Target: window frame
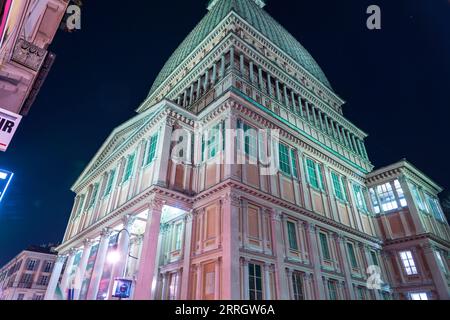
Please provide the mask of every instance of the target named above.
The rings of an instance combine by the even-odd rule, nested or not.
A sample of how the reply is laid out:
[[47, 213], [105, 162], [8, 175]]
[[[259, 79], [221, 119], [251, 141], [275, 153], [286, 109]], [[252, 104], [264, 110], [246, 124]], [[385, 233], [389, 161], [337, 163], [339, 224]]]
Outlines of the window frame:
[[399, 252], [399, 256], [402, 263], [403, 268], [403, 272], [408, 276], [414, 276], [419, 274], [413, 255], [411, 250], [404, 250]]
[[286, 225], [288, 236], [289, 247], [291, 250], [295, 250], [298, 251], [299, 249], [297, 233], [297, 227], [295, 222], [291, 221], [287, 220], [289, 221], [286, 221]]
[[321, 246], [321, 248], [322, 258], [327, 261], [331, 261], [331, 252], [329, 247], [328, 238], [327, 234], [324, 232], [319, 232], [319, 238]]
[[[263, 274], [261, 265], [256, 263], [250, 262], [252, 263], [248, 263], [248, 278], [249, 288], [248, 286], [249, 294], [249, 300], [258, 301], [264, 300]], [[257, 276], [257, 270], [259, 267], [259, 276]], [[259, 280], [259, 285], [261, 289], [258, 289], [258, 282]], [[252, 289], [252, 285], [253, 283], [253, 287]], [[250, 271], [252, 270], [253, 272]]]

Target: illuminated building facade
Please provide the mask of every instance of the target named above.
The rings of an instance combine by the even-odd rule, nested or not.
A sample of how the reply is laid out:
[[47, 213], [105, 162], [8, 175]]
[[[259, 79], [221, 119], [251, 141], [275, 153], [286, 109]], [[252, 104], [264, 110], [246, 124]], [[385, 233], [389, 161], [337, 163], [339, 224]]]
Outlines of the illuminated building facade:
[[31, 246], [15, 257], [0, 269], [0, 300], [43, 300], [45, 295], [48, 283], [50, 279], [54, 264], [58, 256], [51, 246]]
[[[389, 285], [391, 266], [383, 252], [383, 237], [380, 233], [379, 217], [374, 213], [366, 180], [373, 169], [364, 146], [365, 134], [342, 115], [343, 100], [336, 95], [324, 74], [312, 57], [288, 32], [266, 13], [263, 0], [214, 0], [209, 3], [207, 14], [172, 55], [155, 81], [147, 98], [137, 110], [138, 115], [115, 129], [72, 187], [76, 197], [62, 244], [57, 249], [62, 259], [55, 267], [46, 298], [57, 299], [55, 292], [61, 291], [65, 300], [70, 288], [74, 299], [111, 299], [114, 278], [125, 278], [134, 280], [130, 299], [390, 299], [400, 297]], [[262, 140], [257, 129], [278, 133], [279, 140]], [[278, 169], [273, 172], [269, 170], [262, 154], [270, 154]], [[386, 285], [371, 287], [373, 272], [366, 273], [369, 266]], [[448, 255], [448, 225], [443, 223], [447, 236], [441, 242]]]
[[0, 0], [0, 151], [5, 151], [23, 116], [27, 115], [48, 73], [55, 58], [54, 54], [48, 50], [63, 17], [68, 3], [64, 0]]

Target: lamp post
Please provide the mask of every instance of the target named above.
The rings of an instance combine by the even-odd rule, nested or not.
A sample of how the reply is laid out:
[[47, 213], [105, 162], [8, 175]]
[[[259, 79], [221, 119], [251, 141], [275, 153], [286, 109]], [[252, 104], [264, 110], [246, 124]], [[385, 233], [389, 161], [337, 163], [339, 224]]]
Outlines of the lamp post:
[[[114, 244], [112, 251], [108, 254], [108, 262], [114, 265], [115, 264], [120, 261], [121, 257], [122, 258], [118, 248], [119, 242], [118, 244], [118, 241]], [[125, 232], [130, 240], [131, 236], [131, 234], [125, 227], [118, 232], [117, 236], [118, 240], [120, 235], [121, 232]], [[117, 286], [118, 284], [118, 280], [120, 280], [120, 278], [116, 278], [115, 280], [114, 278], [114, 284], [112, 296], [114, 297], [116, 284]], [[123, 268], [122, 273], [122, 280], [124, 280], [126, 271], [126, 264]], [[121, 285], [124, 286], [123, 291], [122, 290], [122, 288], [120, 288], [121, 292], [126, 292], [127, 288], [126, 284], [124, 283]], [[133, 256], [129, 253], [128, 252], [128, 257], [138, 260], [138, 257]], [[119, 296], [119, 300], [122, 300], [122, 296], [120, 294]]]

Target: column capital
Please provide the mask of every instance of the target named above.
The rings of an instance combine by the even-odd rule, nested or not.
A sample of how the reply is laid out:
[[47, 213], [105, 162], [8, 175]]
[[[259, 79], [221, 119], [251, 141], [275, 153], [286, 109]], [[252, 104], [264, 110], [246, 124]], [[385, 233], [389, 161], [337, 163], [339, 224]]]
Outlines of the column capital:
[[237, 205], [236, 206], [240, 205], [240, 202], [241, 198], [237, 193], [233, 192], [227, 192], [222, 198], [221, 200], [224, 202], [229, 202], [233, 205]]
[[184, 221], [185, 223], [192, 222], [192, 221], [194, 217], [194, 210], [191, 209], [191, 210], [186, 213], [184, 219]]
[[281, 223], [283, 214], [282, 213], [275, 209], [271, 208], [272, 209], [268, 209], [270, 216], [272, 221], [277, 221]]
[[316, 234], [317, 232], [317, 227], [314, 223], [306, 222], [306, 220], [303, 224], [304, 229], [309, 232], [313, 234]]
[[64, 263], [67, 257], [66, 255], [61, 255], [59, 253], [56, 259], [56, 263]]
[[131, 214], [125, 214], [127, 215], [123, 216], [121, 220], [122, 220], [123, 224], [123, 228], [128, 230], [132, 226], [136, 219], [136, 216], [135, 216]]
[[87, 238], [83, 240], [83, 247], [86, 248], [87, 248], [93, 245], [94, 241], [91, 239]]
[[161, 233], [165, 233], [169, 230], [170, 226], [170, 224], [168, 223], [161, 223], [160, 226], [160, 231]]
[[161, 211], [163, 207], [166, 203], [166, 201], [157, 197], [153, 197], [149, 202], [149, 209], [152, 210], [156, 210]]
[[104, 228], [103, 228], [100, 234], [101, 239], [109, 238], [109, 237], [112, 233], [112, 229], [110, 227], [106, 227]]
[[68, 258], [69, 257], [74, 256], [77, 252], [78, 250], [75, 248], [70, 248], [67, 253]]
[[340, 233], [333, 233], [333, 238], [340, 243], [344, 243], [345, 242], [345, 238], [344, 234]]

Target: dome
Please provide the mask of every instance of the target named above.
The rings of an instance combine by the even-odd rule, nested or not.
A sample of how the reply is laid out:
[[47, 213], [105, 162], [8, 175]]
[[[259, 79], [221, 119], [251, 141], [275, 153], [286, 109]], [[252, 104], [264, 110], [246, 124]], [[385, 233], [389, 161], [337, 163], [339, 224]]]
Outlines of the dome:
[[209, 3], [209, 11], [175, 51], [166, 63], [154, 82], [149, 94], [149, 97], [190, 54], [231, 11], [233, 11], [266, 37], [310, 73], [325, 86], [332, 89], [330, 84], [322, 70], [317, 63], [305, 48], [283, 27], [264, 10], [261, 0], [214, 0]]

